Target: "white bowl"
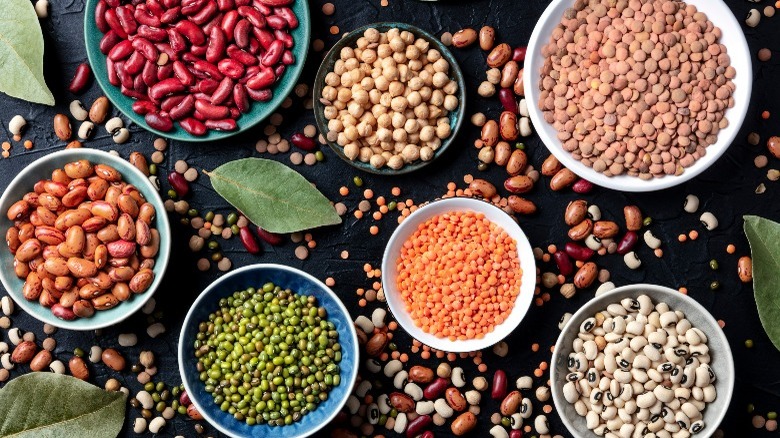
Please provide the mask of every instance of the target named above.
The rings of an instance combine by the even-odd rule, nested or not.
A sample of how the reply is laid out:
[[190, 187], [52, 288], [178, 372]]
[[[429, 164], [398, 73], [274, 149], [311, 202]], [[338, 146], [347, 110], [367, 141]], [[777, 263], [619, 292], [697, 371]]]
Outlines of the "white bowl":
[[620, 287], [590, 300], [571, 317], [564, 327], [556, 343], [552, 359], [551, 379], [553, 400], [560, 417], [573, 436], [580, 438], [589, 438], [598, 436], [586, 427], [585, 418], [578, 415], [573, 405], [567, 402], [563, 395], [563, 388], [568, 370], [566, 362], [572, 347], [572, 342], [579, 332], [579, 327], [584, 320], [605, 309], [609, 304], [618, 303], [624, 298], [635, 298], [643, 294], [650, 296], [654, 304], [661, 302], [667, 303], [671, 310], [683, 312], [692, 325], [705, 333], [708, 339], [707, 343], [711, 357], [710, 365], [717, 378], [714, 383], [717, 393], [717, 398], [706, 406], [703, 415], [705, 427], [701, 436], [709, 436], [713, 433], [724, 418], [730, 404], [734, 389], [735, 371], [733, 357], [727, 338], [715, 319], [706, 309], [693, 299], [675, 290], [663, 286], [648, 284], [635, 284]]
[[[420, 208], [405, 219], [393, 233], [385, 249], [382, 265], [382, 284], [388, 306], [398, 322], [412, 337], [429, 346], [442, 351], [459, 353], [477, 351], [491, 346], [502, 340], [516, 328], [525, 316], [533, 299], [536, 276], [535, 261], [530, 243], [518, 224], [503, 210], [484, 201], [476, 199], [459, 197], [434, 201]], [[397, 288], [397, 262], [404, 242], [417, 230], [418, 226], [434, 216], [456, 211], [467, 211], [483, 213], [485, 217], [507, 232], [517, 243], [517, 253], [522, 271], [520, 291], [509, 317], [481, 339], [451, 341], [446, 338], [439, 338], [423, 330], [415, 324], [407, 312], [405, 302]]]
[[538, 109], [540, 72], [544, 59], [541, 53], [542, 47], [548, 43], [553, 30], [560, 22], [565, 10], [573, 5], [574, 0], [553, 0], [544, 12], [534, 28], [528, 46], [523, 77], [530, 116], [534, 127], [543, 143], [560, 162], [580, 177], [600, 186], [626, 192], [646, 192], [660, 190], [678, 185], [695, 177], [712, 165], [726, 150], [734, 140], [745, 118], [750, 101], [753, 74], [749, 48], [740, 25], [728, 6], [721, 0], [688, 0], [687, 3], [693, 5], [706, 14], [709, 20], [722, 30], [720, 42], [726, 46], [728, 54], [737, 73], [733, 81], [736, 86], [734, 94], [735, 106], [726, 111], [725, 116], [729, 122], [728, 127], [720, 131], [716, 143], [706, 148], [706, 154], [689, 167], [679, 176], [669, 175], [644, 181], [638, 177], [623, 175], [610, 177], [596, 171], [573, 158], [570, 152], [563, 149], [561, 141], [557, 137], [557, 131], [544, 120], [542, 112]]

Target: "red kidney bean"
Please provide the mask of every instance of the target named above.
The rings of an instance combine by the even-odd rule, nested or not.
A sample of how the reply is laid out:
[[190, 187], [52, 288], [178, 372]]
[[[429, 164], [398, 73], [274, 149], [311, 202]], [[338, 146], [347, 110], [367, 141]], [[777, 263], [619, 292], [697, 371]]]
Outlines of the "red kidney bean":
[[251, 29], [252, 31], [251, 25], [247, 19], [241, 19], [237, 21], [234, 27], [233, 34], [233, 38], [237, 46], [241, 48], [247, 48], [249, 45], [249, 34]]
[[423, 389], [423, 394], [426, 399], [430, 400], [434, 400], [444, 393], [449, 384], [449, 380], [439, 377]]
[[160, 66], [157, 66], [157, 74], [156, 74], [158, 81], [160, 81], [174, 77], [173, 76], [173, 70], [172, 63], [171, 63]]
[[148, 88], [144, 82], [143, 79], [144, 78], [140, 75], [137, 75], [133, 76], [133, 90], [136, 91], [142, 95], [142, 97], [148, 93]]
[[266, 18], [266, 23], [269, 28], [278, 30], [287, 28], [288, 25], [286, 20], [280, 16], [276, 15], [271, 15]]
[[190, 53], [194, 55], [198, 58], [204, 58], [208, 48], [207, 44], [205, 44], [201, 46], [192, 46], [190, 49]]
[[247, 87], [246, 90], [251, 99], [255, 101], [261, 102], [265, 102], [271, 100], [273, 96], [273, 92], [271, 89], [257, 90], [252, 89]]
[[227, 53], [230, 58], [234, 60], [239, 62], [245, 66], [250, 66], [258, 64], [259, 60], [254, 56], [232, 44], [227, 47]]
[[159, 106], [162, 111], [169, 112], [186, 98], [192, 95], [173, 95], [162, 100]]
[[553, 256], [559, 271], [562, 275], [567, 276], [573, 273], [574, 268], [570, 258], [564, 251], [558, 251], [553, 254]]
[[309, 151], [313, 150], [316, 146], [316, 142], [312, 138], [306, 137], [303, 133], [297, 132], [299, 133], [294, 133], [291, 137], [290, 142], [295, 146], [299, 148], [304, 150]]
[[221, 131], [232, 131], [238, 128], [236, 121], [232, 118], [227, 118], [219, 120], [208, 119], [204, 121], [205, 126], [209, 129]]
[[219, 84], [219, 82], [210, 78], [206, 78], [199, 81], [197, 85], [196, 84], [197, 91], [205, 94], [210, 95], [215, 91]]
[[179, 52], [183, 51], [187, 49], [187, 45], [184, 36], [178, 31], [174, 28], [168, 28], [166, 33], [167, 33], [169, 44], [171, 48], [174, 52]]
[[232, 10], [235, 8], [235, 4], [234, 0], [217, 0], [218, 9], [223, 12]]
[[[257, 41], [255, 44], [260, 43], [258, 44], [267, 50], [275, 39], [274, 37], [274, 33], [266, 29], [252, 28], [251, 30]], [[252, 39], [249, 43], [251, 44]]]
[[223, 32], [218, 26], [211, 29], [209, 35], [209, 39], [206, 52], [206, 60], [214, 64], [223, 59], [225, 51], [227, 45], [227, 41]]
[[147, 61], [140, 52], [134, 51], [132, 55], [128, 58], [123, 67], [126, 73], [131, 75], [135, 75], [139, 72], [142, 71]]
[[521, 47], [517, 47], [513, 50], [512, 59], [514, 61], [519, 63], [520, 62], [524, 62], [526, 55], [527, 47], [523, 46]]
[[235, 79], [239, 79], [244, 75], [245, 71], [244, 65], [238, 61], [230, 58], [222, 59], [217, 65], [219, 71], [226, 76]]
[[279, 79], [284, 74], [286, 67], [285, 65], [277, 65], [275, 69], [274, 68], [274, 73], [277, 79]]
[[291, 35], [285, 31], [281, 30], [276, 30], [272, 33], [275, 39], [280, 40], [284, 43], [285, 48], [290, 49], [294, 47], [294, 41]]
[[225, 103], [232, 95], [233, 85], [234, 85], [232, 79], [228, 77], [225, 77], [211, 96], [210, 100], [213, 105], [221, 105]]
[[108, 9], [108, 5], [105, 1], [101, 0], [96, 6], [95, 13], [95, 23], [100, 32], [104, 34], [108, 32], [110, 28], [105, 18], [105, 14]]
[[145, 115], [149, 113], [155, 112], [159, 109], [151, 101], [145, 100], [136, 100], [132, 106], [132, 110], [136, 113], [140, 115]]
[[[128, 87], [122, 84], [119, 91], [124, 95], [132, 98], [137, 100], [140, 99], [146, 99], [147, 95], [140, 91], [136, 91], [135, 89]], [[132, 75], [130, 81], [133, 82]], [[135, 84], [130, 84], [133, 86]]]
[[493, 379], [491, 393], [491, 397], [495, 400], [502, 400], [506, 397], [507, 391], [507, 378], [506, 373], [502, 370], [496, 370], [494, 374]]
[[422, 433], [423, 430], [431, 425], [433, 421], [431, 415], [421, 415], [416, 418], [407, 424], [406, 437], [409, 438], [413, 438]]
[[91, 75], [91, 70], [90, 65], [86, 62], [80, 64], [76, 69], [73, 77], [69, 85], [68, 89], [71, 93], [76, 94], [80, 94], [85, 90], [89, 83]]
[[150, 61], [146, 61], [143, 69], [141, 75], [147, 87], [151, 87], [159, 81], [157, 77], [157, 64]]
[[261, 57], [261, 63], [265, 66], [269, 67], [274, 65], [278, 63], [282, 56], [284, 51], [284, 43], [276, 39], [270, 46], [265, 54]]
[[259, 73], [258, 73], [247, 81], [246, 86], [248, 88], [256, 90], [263, 89], [270, 87], [274, 82], [276, 78], [273, 69], [269, 67], [262, 67]]
[[200, 60], [193, 63], [193, 69], [200, 72], [217, 81], [222, 80], [224, 76], [219, 71], [216, 65], [206, 61]]
[[276, 8], [274, 10], [275, 15], [283, 18], [286, 22], [288, 28], [293, 29], [297, 28], [299, 24], [299, 20], [295, 14], [290, 8], [286, 7], [282, 7]]
[[174, 76], [184, 85], [194, 85], [196, 81], [195, 76], [190, 71], [185, 64], [180, 61], [173, 61], [172, 65]]
[[196, 14], [189, 18], [194, 23], [198, 25], [202, 25], [210, 20], [218, 11], [216, 3], [212, 0], [208, 0], [204, 7]]
[[593, 257], [595, 253], [594, 251], [587, 247], [582, 246], [573, 242], [568, 242], [565, 246], [565, 251], [570, 257], [580, 261], [586, 261]]
[[109, 83], [113, 85], [113, 86], [117, 86], [121, 85], [121, 80], [120, 80], [116, 70], [115, 64], [110, 58], [106, 58], [107, 75], [108, 77]]
[[260, 12], [260, 11], [252, 7], [246, 6], [241, 6], [237, 8], [239, 15], [245, 18], [250, 22], [252, 26], [259, 28], [264, 28], [266, 25], [266, 20]]
[[120, 0], [106, 0], [106, 2], [111, 8], [115, 8], [119, 6], [120, 6]]
[[179, 19], [180, 13], [181, 8], [178, 6], [167, 10], [160, 16], [161, 23], [167, 24], [172, 23]]
[[183, 0], [181, 3], [182, 11], [181, 9], [182, 14], [188, 16], [193, 15], [199, 12], [205, 5], [207, 0]]
[[294, 0], [259, 0], [260, 2], [261, 3], [267, 6], [273, 7], [286, 6], [292, 4]]
[[51, 310], [52, 314], [56, 317], [60, 319], [68, 321], [76, 319], [77, 317], [73, 311], [69, 308], [65, 307], [58, 303], [52, 305]]
[[250, 108], [250, 102], [248, 94], [246, 92], [244, 84], [235, 84], [233, 88], [233, 101], [236, 107], [240, 112], [245, 113], [249, 112]]
[[251, 230], [247, 227], [240, 227], [240, 239], [246, 250], [251, 254], [260, 254], [261, 248]]
[[217, 13], [211, 20], [207, 22], [207, 24], [202, 26], [204, 33], [209, 34], [214, 27], [222, 29], [221, 28], [221, 23], [222, 15], [221, 13]]
[[261, 51], [261, 46], [259, 41], [255, 38], [250, 38], [249, 46], [246, 50], [253, 55], [258, 56], [262, 54]]
[[[295, 60], [294, 56], [290, 50], [285, 50], [282, 56], [281, 60], [283, 65], [292, 65], [295, 61]], [[280, 74], [276, 76], [281, 76], [281, 74]]]
[[179, 121], [180, 126], [187, 132], [192, 135], [199, 136], [203, 136], [207, 131], [206, 126], [201, 122], [193, 118], [186, 118]]
[[617, 249], [618, 254], [624, 255], [631, 251], [638, 241], [638, 234], [634, 231], [627, 231], [623, 237], [618, 244]]
[[[170, 59], [175, 59], [177, 55], [177, 52], [167, 43], [158, 43], [154, 45], [157, 50], [159, 50], [159, 52], [164, 53], [169, 56], [167, 57]], [[157, 59], [153, 61], [156, 63]]]
[[[249, 5], [249, 2], [255, 8], [262, 14], [265, 16], [269, 16], [273, 13], [272, 8], [268, 6], [261, 1], [257, 0], [245, 0], [247, 5]], [[237, 3], [238, 5], [238, 0]]]
[[208, 119], [212, 120], [216, 120], [223, 119], [229, 116], [229, 111], [228, 107], [219, 105], [214, 105], [207, 101], [202, 99], [197, 99], [195, 102], [195, 107], [199, 113]]
[[114, 61], [118, 61], [124, 59], [128, 57], [133, 53], [133, 48], [131, 40], [123, 40], [117, 44], [109, 51], [108, 58]]
[[145, 115], [145, 120], [148, 125], [152, 128], [160, 131], [167, 132], [173, 130], [173, 123], [172, 119], [168, 116], [158, 112], [150, 112]]
[[146, 39], [141, 37], [135, 37], [132, 42], [132, 46], [135, 50], [139, 52], [147, 59], [151, 61], [156, 62], [159, 56], [159, 52], [156, 46]]
[[151, 41], [158, 43], [165, 41], [168, 37], [168, 32], [158, 27], [154, 27], [144, 24], [143, 24], [138, 27], [137, 35], [141, 37], [145, 38]]
[[167, 10], [175, 8], [179, 5], [179, 1], [177, 0], [172, 1], [164, 0], [164, 4], [162, 4], [157, 0], [147, 0], [146, 5], [150, 12], [152, 14], [157, 17], [162, 17]]
[[594, 187], [592, 183], [587, 180], [583, 179], [579, 179], [579, 180], [575, 182], [572, 186], [572, 190], [576, 193], [581, 194], [586, 194], [592, 191]]
[[178, 196], [182, 198], [188, 195], [190, 189], [189, 184], [182, 174], [174, 171], [168, 174], [168, 181], [171, 186]]
[[102, 38], [99, 46], [100, 50], [103, 54], [107, 55], [113, 47], [117, 44], [122, 41], [121, 37], [113, 30], [109, 30]]
[[158, 27], [162, 24], [159, 17], [150, 12], [147, 8], [145, 4], [139, 4], [134, 13], [135, 20], [142, 25], [150, 26], [160, 28]]
[[187, 20], [182, 20], [177, 23], [174, 27], [180, 33], [189, 40], [192, 45], [197, 46], [203, 45], [206, 41], [205, 35], [201, 29], [196, 25], [192, 22]]
[[161, 81], [149, 88], [149, 96], [153, 99], [158, 100], [166, 96], [183, 92], [185, 89], [184, 83], [183, 85], [180, 80], [176, 78], [168, 78]]
[[120, 25], [129, 36], [135, 33], [137, 29], [137, 23], [134, 16], [133, 12], [134, 8], [130, 5], [125, 5], [124, 7], [120, 6], [120, 7], [115, 8], [117, 18], [118, 18]]
[[120, 61], [115, 64], [116, 72], [120, 79], [122, 86], [130, 89], [134, 89], [134, 77], [131, 75], [125, 72], [124, 67], [125, 61]]
[[184, 99], [171, 109], [170, 108], [169, 113], [170, 117], [174, 120], [179, 120], [184, 118], [188, 116], [192, 113], [194, 109], [195, 97], [192, 95], [187, 95]]
[[267, 243], [273, 246], [281, 245], [284, 241], [284, 237], [280, 234], [270, 232], [265, 230], [258, 226], [257, 229], [257, 233], [260, 238]]
[[515, 99], [515, 95], [512, 89], [508, 88], [501, 88], [499, 91], [499, 99], [502, 105], [504, 110], [517, 114], [517, 104]]
[[237, 24], [240, 19], [240, 16], [236, 10], [231, 10], [222, 15], [220, 26], [222, 30], [225, 34], [228, 41], [232, 41], [234, 37], [234, 31]]
[[522, 438], [523, 436], [523, 431], [519, 429], [512, 429], [509, 434], [509, 438]]

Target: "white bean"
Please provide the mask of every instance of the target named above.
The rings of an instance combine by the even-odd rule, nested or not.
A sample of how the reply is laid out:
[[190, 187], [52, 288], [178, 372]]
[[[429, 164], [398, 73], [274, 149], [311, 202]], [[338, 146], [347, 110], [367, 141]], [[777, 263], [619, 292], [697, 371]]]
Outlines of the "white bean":
[[533, 379], [529, 376], [522, 376], [517, 379], [516, 384], [517, 389], [522, 390], [532, 389], [531, 388], [533, 384]]
[[0, 300], [0, 308], [5, 316], [10, 316], [14, 311], [14, 303], [9, 296], [3, 296]]
[[9, 340], [13, 345], [18, 345], [23, 340], [21, 330], [18, 328], [14, 327], [14, 328], [9, 329], [7, 333]]
[[83, 140], [89, 139], [92, 135], [95, 127], [94, 123], [90, 121], [83, 121], [80, 126], [78, 130], [78, 137]]
[[456, 367], [452, 369], [451, 380], [454, 386], [458, 388], [465, 386], [466, 382], [464, 371], [461, 367]]
[[408, 380], [408, 372], [404, 370], [401, 370], [395, 374], [393, 381], [395, 388], [399, 389], [403, 389], [406, 384]]
[[710, 212], [705, 212], [700, 216], [700, 220], [702, 224], [707, 230], [711, 231], [717, 228], [719, 224], [717, 218]]
[[147, 328], [147, 333], [151, 338], [155, 338], [161, 334], [165, 333], [166, 330], [164, 325], [163, 324], [158, 322], [151, 325]]
[[105, 128], [108, 133], [112, 135], [120, 129], [124, 127], [124, 121], [119, 117], [114, 117], [105, 122]]
[[406, 428], [408, 421], [407, 417], [405, 413], [399, 413], [396, 418], [395, 420], [395, 424], [393, 430], [397, 433], [403, 433]]
[[371, 382], [367, 380], [363, 380], [357, 386], [354, 392], [356, 396], [362, 398], [371, 390], [372, 386]]
[[149, 424], [149, 431], [154, 434], [158, 433], [164, 428], [166, 424], [166, 420], [164, 418], [160, 417], [154, 417]]
[[699, 199], [696, 195], [690, 194], [686, 196], [683, 207], [686, 212], [691, 213], [695, 213], [698, 209], [700, 204]]
[[34, 7], [36, 14], [38, 18], [43, 19], [48, 17], [48, 10], [49, 4], [48, 0], [37, 0]]
[[500, 425], [494, 425], [489, 431], [489, 433], [492, 437], [497, 438], [508, 438], [508, 433], [504, 427]]
[[139, 434], [141, 434], [145, 432], [147, 427], [147, 421], [144, 417], [139, 417], [134, 420], [133, 425], [133, 429], [134, 433]]
[[88, 111], [80, 100], [74, 100], [69, 104], [69, 109], [72, 115], [75, 119], [79, 121], [83, 121], [87, 119], [88, 115]]
[[377, 403], [371, 403], [366, 410], [366, 414], [369, 424], [374, 425], [378, 424], [380, 415], [379, 416], [379, 411]]
[[451, 418], [454, 413], [454, 411], [449, 405], [444, 398], [438, 398], [434, 403], [435, 412], [444, 418]]
[[141, 405], [145, 409], [152, 409], [154, 402], [150, 393], [144, 390], [143, 390], [136, 394], [136, 399]]
[[54, 373], [57, 374], [64, 374], [65, 372], [65, 366], [62, 361], [56, 360], [49, 365], [49, 370]]
[[632, 251], [624, 255], [624, 261], [627, 267], [633, 270], [637, 269], [642, 265], [641, 261], [635, 251]]
[[361, 315], [355, 319], [354, 323], [360, 328], [367, 334], [372, 334], [375, 327], [373, 323], [367, 316]]
[[386, 364], [384, 368], [384, 373], [386, 377], [392, 378], [397, 373], [402, 370], [403, 366], [400, 360], [394, 359]]
[[129, 347], [133, 346], [137, 344], [137, 336], [133, 333], [123, 333], [118, 336], [118, 341], [119, 345], [125, 347]]
[[415, 410], [418, 415], [428, 415], [434, 412], [435, 408], [434, 407], [434, 401], [420, 401], [415, 405]]
[[12, 135], [17, 136], [15, 135], [20, 135], [26, 126], [27, 122], [21, 115], [15, 115], [9, 122], [9, 131]]
[[93, 363], [97, 363], [101, 361], [102, 349], [102, 348], [96, 345], [91, 347], [89, 357], [89, 361]]
[[382, 367], [380, 363], [377, 360], [370, 358], [365, 361], [365, 365], [366, 369], [372, 373], [377, 373], [381, 371]]
[[648, 247], [652, 249], [656, 249], [660, 247], [662, 243], [661, 240], [656, 237], [651, 230], [647, 230], [643, 235], [644, 240]]
[[371, 320], [374, 326], [378, 328], [383, 328], [385, 325], [386, 310], [380, 307], [374, 310]]
[[3, 368], [7, 370], [11, 370], [15, 367], [14, 363], [12, 363], [10, 359], [11, 355], [10, 353], [4, 353], [0, 358], [0, 364]]
[[128, 141], [130, 137], [130, 131], [126, 128], [123, 127], [118, 129], [112, 133], [112, 140], [117, 144], [122, 144]]
[[541, 434], [545, 434], [549, 433], [549, 428], [548, 421], [546, 415], [538, 415], [534, 420], [534, 427], [537, 432]]
[[416, 401], [420, 401], [423, 397], [423, 390], [420, 386], [412, 382], [408, 382], [404, 387], [404, 392], [408, 395], [412, 397]]
[[527, 137], [531, 136], [533, 132], [531, 127], [530, 118], [526, 117], [521, 117], [518, 123], [519, 125], [519, 132], [522, 137]]
[[358, 398], [354, 395], [350, 395], [347, 400], [346, 405], [348, 411], [351, 415], [355, 415], [358, 411], [360, 407], [360, 402]]

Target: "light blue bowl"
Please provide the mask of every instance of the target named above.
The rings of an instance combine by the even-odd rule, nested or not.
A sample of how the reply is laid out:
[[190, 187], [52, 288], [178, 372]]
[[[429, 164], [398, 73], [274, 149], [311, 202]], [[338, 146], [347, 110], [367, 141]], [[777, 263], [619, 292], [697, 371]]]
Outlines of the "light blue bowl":
[[87, 54], [96, 81], [107, 97], [124, 115], [143, 128], [165, 138], [193, 142], [213, 141], [233, 136], [248, 130], [270, 116], [281, 104], [294, 88], [302, 72], [308, 51], [311, 37], [310, 25], [311, 21], [310, 12], [307, 0], [296, 0], [290, 7], [299, 19], [299, 26], [290, 32], [295, 42], [292, 52], [295, 57], [295, 63], [289, 66], [283, 75], [272, 87], [273, 95], [272, 99], [266, 102], [251, 101], [250, 111], [237, 119], [238, 128], [234, 131], [223, 131], [209, 130], [204, 136], [195, 136], [188, 133], [175, 122], [173, 130], [164, 132], [151, 128], [146, 122], [143, 116], [137, 114], [131, 108], [136, 99], [123, 95], [119, 88], [109, 84], [106, 63], [106, 57], [99, 48], [103, 33], [95, 26], [95, 9], [99, 0], [87, 0], [85, 5], [84, 32]]
[[[195, 301], [186, 315], [179, 341], [178, 358], [182, 380], [189, 397], [203, 417], [221, 432], [233, 437], [261, 437], [294, 438], [310, 436], [331, 422], [343, 407], [352, 390], [357, 377], [358, 355], [358, 342], [354, 324], [347, 310], [336, 294], [320, 281], [309, 274], [294, 268], [275, 264], [254, 264], [233, 271], [221, 277], [206, 288]], [[339, 334], [339, 342], [342, 347], [342, 358], [339, 364], [341, 372], [341, 384], [330, 391], [328, 400], [320, 403], [315, 410], [307, 414], [298, 422], [288, 426], [248, 425], [235, 419], [231, 414], [221, 411], [200, 380], [195, 356], [194, 343], [200, 322], [208, 320], [209, 315], [218, 309], [218, 300], [250, 287], [260, 287], [267, 282], [271, 282], [283, 288], [288, 288], [297, 293], [316, 297], [319, 305], [326, 309], [329, 321], [333, 322]]]
[[33, 191], [34, 184], [42, 179], [50, 179], [52, 171], [74, 161], [85, 159], [94, 164], [108, 164], [120, 172], [124, 181], [134, 185], [155, 208], [157, 213], [153, 225], [160, 233], [160, 247], [153, 270], [155, 275], [154, 281], [148, 290], [141, 294], [133, 294], [130, 299], [109, 310], [95, 312], [94, 316], [67, 321], [55, 317], [50, 310], [37, 302], [26, 300], [22, 294], [24, 282], [15, 275], [13, 265], [14, 257], [4, 244], [0, 250], [0, 279], [6, 291], [23, 310], [38, 320], [61, 328], [73, 330], [92, 330], [110, 326], [120, 322], [139, 310], [152, 296], [161, 282], [167, 266], [170, 253], [170, 227], [163, 203], [158, 193], [148, 178], [126, 160], [103, 151], [94, 149], [78, 148], [51, 153], [33, 162], [18, 174], [4, 191], [0, 201], [0, 232], [4, 235], [13, 224], [6, 215], [8, 208], [27, 193]]

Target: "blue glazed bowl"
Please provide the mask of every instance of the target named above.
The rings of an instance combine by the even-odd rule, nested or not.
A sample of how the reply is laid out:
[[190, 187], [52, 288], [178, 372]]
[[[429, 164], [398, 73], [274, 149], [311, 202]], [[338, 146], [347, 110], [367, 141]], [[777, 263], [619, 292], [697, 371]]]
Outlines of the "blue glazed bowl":
[[103, 151], [93, 149], [80, 148], [64, 150], [48, 154], [30, 164], [16, 176], [5, 190], [0, 200], [0, 232], [4, 235], [13, 224], [6, 215], [8, 208], [27, 193], [33, 191], [34, 184], [42, 179], [50, 179], [52, 171], [74, 161], [85, 159], [94, 164], [108, 164], [120, 172], [124, 181], [134, 185], [155, 208], [157, 213], [153, 225], [160, 232], [160, 247], [153, 270], [155, 275], [154, 281], [148, 290], [141, 294], [132, 296], [126, 301], [109, 310], [98, 311], [90, 318], [83, 318], [67, 321], [55, 317], [50, 310], [37, 302], [26, 300], [22, 294], [24, 282], [15, 275], [13, 265], [14, 257], [4, 244], [0, 250], [0, 279], [6, 291], [23, 310], [38, 320], [61, 328], [73, 330], [93, 330], [113, 325], [127, 318], [141, 308], [155, 292], [161, 282], [167, 266], [170, 253], [170, 227], [163, 203], [157, 191], [148, 178], [126, 160]]
[[[320, 281], [307, 273], [290, 267], [274, 264], [254, 264], [235, 270], [221, 277], [206, 288], [195, 301], [186, 315], [179, 341], [178, 358], [182, 380], [189, 397], [203, 417], [220, 431], [232, 437], [263, 437], [294, 438], [310, 436], [332, 421], [346, 403], [357, 377], [358, 355], [358, 341], [353, 322], [347, 310], [336, 294]], [[283, 288], [288, 288], [297, 293], [316, 297], [318, 304], [326, 309], [329, 321], [333, 322], [339, 333], [339, 342], [342, 347], [342, 359], [339, 364], [341, 371], [341, 384], [330, 391], [328, 400], [319, 404], [315, 410], [302, 417], [300, 421], [287, 426], [252, 425], [236, 420], [231, 414], [221, 411], [199, 378], [194, 346], [199, 323], [208, 320], [209, 315], [218, 309], [218, 300], [250, 287], [260, 287], [267, 282], [271, 282]]]
[[285, 72], [272, 88], [273, 98], [265, 103], [252, 101], [250, 111], [237, 119], [238, 129], [231, 132], [210, 130], [203, 136], [195, 136], [188, 133], [174, 122], [174, 129], [168, 132], [159, 131], [150, 127], [142, 116], [135, 113], [131, 108], [136, 99], [123, 95], [118, 87], [111, 85], [108, 80], [106, 58], [99, 48], [103, 33], [95, 26], [95, 9], [99, 0], [87, 0], [85, 8], [84, 31], [87, 54], [96, 81], [110, 101], [128, 118], [145, 129], [166, 138], [192, 142], [202, 142], [218, 140], [236, 135], [251, 128], [267, 118], [279, 107], [295, 86], [303, 69], [311, 38], [310, 20], [310, 12], [307, 0], [296, 0], [291, 6], [299, 21], [299, 26], [290, 32], [296, 45], [291, 49], [295, 57], [295, 63], [287, 68]]

